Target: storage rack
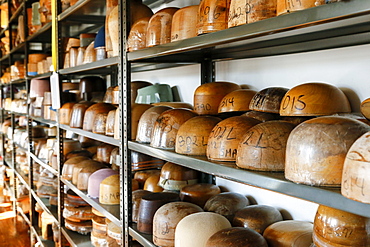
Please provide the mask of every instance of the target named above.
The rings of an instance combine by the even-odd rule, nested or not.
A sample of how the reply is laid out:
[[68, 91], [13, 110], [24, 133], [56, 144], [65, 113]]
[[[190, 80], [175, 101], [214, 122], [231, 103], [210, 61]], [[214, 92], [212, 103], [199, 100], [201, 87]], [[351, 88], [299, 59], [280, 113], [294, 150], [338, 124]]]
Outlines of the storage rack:
[[[54, 169], [33, 154], [31, 144], [26, 151], [30, 158], [30, 166], [34, 161], [58, 176], [60, 183], [59, 208], [51, 206], [43, 199], [38, 197], [32, 187], [32, 175], [28, 178], [19, 172], [14, 165], [14, 153], [11, 160], [4, 160], [14, 171], [17, 178], [29, 187], [31, 200], [39, 203], [43, 209], [52, 214], [60, 227], [60, 232], [72, 246], [91, 246], [89, 237], [80, 235], [66, 229], [63, 224], [61, 213], [63, 200], [61, 190], [65, 185], [116, 224], [123, 227], [122, 239], [126, 246], [130, 246], [133, 238], [145, 247], [154, 247], [151, 236], [139, 233], [131, 220], [131, 172], [130, 151], [136, 151], [188, 167], [212, 175], [274, 191], [365, 216], [370, 218], [370, 205], [353, 201], [343, 197], [338, 189], [328, 189], [296, 184], [286, 180], [282, 174], [274, 173], [248, 171], [237, 168], [234, 163], [208, 161], [205, 157], [198, 157], [181, 155], [171, 151], [161, 150], [130, 140], [130, 80], [131, 73], [192, 64], [199, 64], [201, 68], [201, 83], [215, 81], [215, 63], [220, 61], [278, 55], [336, 48], [370, 43], [370, 3], [366, 1], [351, 1], [325, 5], [217, 32], [133, 52], [126, 53], [126, 40], [129, 24], [124, 17], [129, 15], [129, 3], [120, 1], [120, 11], [122, 18], [120, 28], [121, 35], [119, 56], [70, 68], [64, 69], [59, 66], [57, 71], [61, 79], [93, 74], [113, 75], [121, 89], [121, 139], [117, 140], [113, 138], [77, 129], [51, 121], [26, 115], [30, 119], [28, 128], [32, 128], [31, 122], [36, 121], [43, 124], [57, 126], [59, 130], [58, 140], [61, 144], [63, 131], [68, 131], [106, 143], [121, 147], [122, 162], [120, 171], [121, 183], [121, 204], [116, 206], [101, 205], [96, 199], [92, 199], [69, 182], [60, 177], [62, 164], [59, 164], [59, 169]], [[105, 2], [94, 0], [79, 0], [75, 5], [62, 12], [58, 8], [58, 33], [52, 32], [51, 23], [45, 25], [36, 33], [28, 37], [25, 43], [11, 49], [11, 53], [0, 58], [0, 66], [10, 66], [14, 60], [29, 52], [28, 42], [50, 42], [52, 34], [64, 38], [65, 25], [81, 25], [82, 29], [71, 29], [69, 35], [76, 36], [83, 31], [96, 30], [104, 21]], [[34, 235], [40, 236], [39, 230], [35, 225], [31, 212], [30, 219], [24, 218], [30, 223]], [[8, 20], [13, 23], [24, 9], [27, 0]], [[27, 85], [31, 77], [25, 79], [10, 82], [11, 88], [17, 85]], [[2, 121], [7, 114], [13, 117], [13, 127], [15, 114], [24, 115], [2, 110]], [[147, 1], [154, 6], [160, 6], [161, 1]], [[50, 77], [51, 73], [36, 76], [41, 78]], [[61, 50], [59, 46], [58, 58], [61, 65]], [[49, 241], [43, 241], [44, 246], [51, 246]], [[3, 134], [3, 144], [5, 139]]]

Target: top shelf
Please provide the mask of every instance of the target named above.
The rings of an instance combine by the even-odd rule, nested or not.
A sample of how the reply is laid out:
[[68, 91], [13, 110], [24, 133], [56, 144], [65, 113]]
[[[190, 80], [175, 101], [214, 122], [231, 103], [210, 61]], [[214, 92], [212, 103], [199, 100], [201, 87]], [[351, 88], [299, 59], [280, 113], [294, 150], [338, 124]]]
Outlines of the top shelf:
[[216, 61], [287, 54], [351, 46], [370, 43], [370, 1], [356, 1], [342, 2], [328, 4], [252, 23], [187, 39], [156, 46], [128, 53], [128, 60], [132, 62], [143, 62], [147, 63], [154, 62], [166, 63], [173, 62], [199, 62], [206, 58]]

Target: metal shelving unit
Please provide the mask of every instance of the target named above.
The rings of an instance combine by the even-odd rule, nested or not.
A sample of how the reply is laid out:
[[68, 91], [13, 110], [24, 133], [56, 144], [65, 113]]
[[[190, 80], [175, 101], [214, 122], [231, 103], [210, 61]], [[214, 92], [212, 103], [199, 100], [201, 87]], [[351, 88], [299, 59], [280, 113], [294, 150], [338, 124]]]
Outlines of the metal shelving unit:
[[67, 229], [64, 227], [62, 227], [61, 230], [62, 233], [65, 237], [72, 247], [92, 247], [92, 245], [90, 239], [90, 235], [82, 235]]

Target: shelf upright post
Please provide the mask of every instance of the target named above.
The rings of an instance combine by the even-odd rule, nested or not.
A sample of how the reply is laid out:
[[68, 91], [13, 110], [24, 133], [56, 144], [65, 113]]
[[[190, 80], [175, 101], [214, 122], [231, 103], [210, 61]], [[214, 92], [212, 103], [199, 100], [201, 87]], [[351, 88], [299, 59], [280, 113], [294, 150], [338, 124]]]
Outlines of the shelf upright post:
[[120, 88], [121, 95], [120, 108], [120, 137], [121, 143], [120, 154], [121, 158], [120, 173], [121, 201], [120, 203], [121, 223], [123, 227], [122, 238], [122, 242], [125, 247], [131, 246], [132, 241], [128, 231], [132, 221], [131, 216], [132, 209], [131, 204], [132, 193], [131, 184], [131, 158], [130, 151], [128, 147], [128, 142], [131, 138], [131, 96], [130, 98], [131, 87], [130, 83], [131, 79], [131, 67], [127, 59], [126, 41], [128, 36], [130, 24], [130, 15], [129, 0], [119, 0], [119, 17], [120, 15], [119, 26], [120, 39], [119, 46], [119, 62], [118, 81]]
[[203, 60], [201, 62], [201, 84], [203, 84], [216, 81], [215, 80], [215, 62], [211, 60], [208, 56], [205, 56]]

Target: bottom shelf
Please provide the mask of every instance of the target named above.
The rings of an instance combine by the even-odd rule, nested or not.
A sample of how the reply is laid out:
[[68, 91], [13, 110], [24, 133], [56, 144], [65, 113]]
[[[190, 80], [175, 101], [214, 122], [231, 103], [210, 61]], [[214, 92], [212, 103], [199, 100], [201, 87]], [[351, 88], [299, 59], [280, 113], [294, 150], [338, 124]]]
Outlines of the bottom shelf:
[[88, 235], [83, 235], [79, 234], [76, 232], [69, 230], [64, 227], [62, 227], [61, 230], [62, 233], [65, 237], [72, 247], [92, 247], [91, 241], [90, 238], [90, 234]]
[[147, 247], [156, 247], [155, 243], [154, 245], [152, 239], [152, 235], [147, 234], [143, 234], [138, 231], [137, 228], [136, 224], [132, 224], [132, 227], [129, 228], [129, 232], [130, 236], [142, 245], [142, 246]]
[[32, 227], [31, 228], [32, 233], [35, 237], [36, 236], [38, 242], [42, 244], [42, 246], [47, 247], [55, 247], [55, 242], [50, 240], [46, 240], [41, 237], [41, 229], [39, 227], [35, 226], [34, 226]]

